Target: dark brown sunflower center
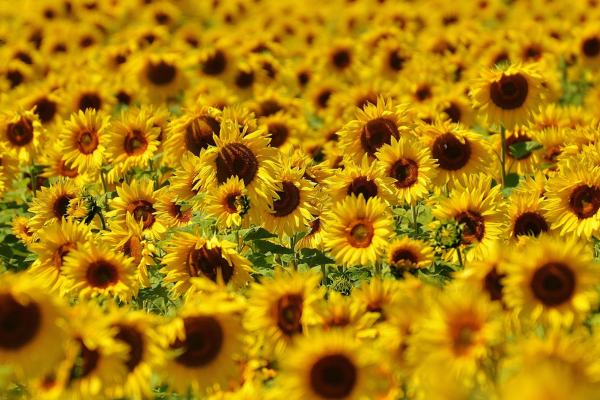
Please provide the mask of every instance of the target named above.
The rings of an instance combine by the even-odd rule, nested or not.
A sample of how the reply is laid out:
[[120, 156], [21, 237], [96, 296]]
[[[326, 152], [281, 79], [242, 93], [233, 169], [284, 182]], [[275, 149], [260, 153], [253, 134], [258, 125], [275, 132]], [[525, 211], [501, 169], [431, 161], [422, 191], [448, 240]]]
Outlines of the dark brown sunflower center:
[[152, 203], [145, 200], [136, 200], [128, 205], [127, 210], [130, 214], [132, 214], [136, 222], [143, 221], [143, 228], [147, 229], [151, 228], [154, 223], [155, 219], [154, 214], [155, 210]]
[[226, 211], [230, 214], [238, 214], [239, 212], [237, 208], [237, 205], [238, 197], [242, 194], [238, 192], [234, 193], [232, 193], [228, 195], [225, 199], [223, 203], [223, 205]]
[[185, 141], [187, 149], [196, 155], [200, 154], [201, 150], [216, 145], [213, 135], [220, 136], [220, 123], [212, 117], [205, 116], [196, 118], [189, 123], [186, 128]]
[[[510, 146], [511, 146], [518, 143], [524, 143], [532, 140], [525, 134], [522, 134], [518, 136], [517, 135], [513, 135], [507, 138], [505, 144], [505, 153], [508, 157], [513, 158], [514, 158], [511, 152], [510, 151]], [[516, 160], [521, 160], [526, 159], [531, 156], [532, 152], [528, 152], [528, 153], [520, 157], [516, 158]]]
[[115, 96], [120, 104], [129, 105], [130, 105], [132, 99], [130, 95], [124, 91], [119, 91]]
[[60, 220], [64, 217], [68, 217], [68, 209], [70, 204], [70, 200], [75, 196], [63, 195], [55, 200], [52, 208], [54, 217]]
[[443, 110], [443, 112], [447, 114], [450, 120], [454, 123], [459, 123], [461, 119], [461, 114], [462, 114], [460, 109], [459, 106], [454, 103], [450, 103], [448, 107]]
[[464, 355], [468, 353], [472, 347], [481, 328], [481, 325], [476, 321], [470, 320], [468, 314], [463, 321], [455, 322], [451, 332], [453, 339], [454, 352], [458, 355]]
[[377, 196], [378, 192], [378, 187], [376, 183], [372, 180], [364, 176], [361, 176], [356, 178], [352, 181], [348, 187], [347, 193], [349, 196], [353, 194], [358, 197], [361, 193], [366, 200]]
[[133, 263], [137, 266], [142, 261], [143, 255], [143, 246], [140, 240], [137, 236], [132, 235], [128, 241], [121, 247], [121, 250], [126, 257], [133, 257], [134, 259]]
[[271, 135], [271, 139], [270, 146], [278, 148], [284, 144], [289, 136], [290, 133], [288, 128], [285, 124], [279, 123], [273, 123], [268, 125], [268, 131]]
[[583, 42], [582, 46], [582, 50], [584, 54], [588, 57], [592, 58], [600, 54], [600, 39], [596, 37], [592, 37], [592, 38], [587, 39]]
[[321, 226], [322, 226], [320, 218], [317, 217], [317, 218], [310, 222], [309, 225], [310, 230], [308, 235], [306, 236], [314, 235], [319, 232], [321, 231]]
[[347, 234], [347, 239], [349, 243], [352, 247], [359, 248], [363, 248], [368, 247], [371, 243], [372, 239], [374, 235], [374, 230], [372, 224], [368, 221], [355, 221], [349, 230]]
[[484, 289], [489, 293], [492, 300], [502, 300], [503, 296], [503, 291], [502, 293], [503, 286], [501, 280], [507, 275], [498, 273], [495, 266], [484, 278]]
[[273, 208], [275, 212], [272, 214], [276, 217], [283, 217], [287, 216], [292, 213], [297, 209], [300, 204], [300, 191], [292, 182], [286, 181], [282, 181], [282, 191], [277, 192], [279, 199], [273, 201]]
[[217, 50], [214, 54], [209, 57], [204, 63], [202, 67], [202, 71], [207, 75], [215, 76], [220, 74], [224, 72], [227, 67], [227, 59], [223, 51]]
[[36, 106], [36, 112], [40, 119], [41, 123], [47, 123], [53, 120], [57, 112], [57, 104], [45, 97], [42, 97], [35, 102], [33, 106]]
[[169, 210], [169, 215], [173, 218], [174, 218], [180, 222], [185, 223], [189, 222], [192, 217], [192, 210], [191, 208], [183, 209], [182, 206], [175, 203], [171, 203]]
[[467, 165], [471, 157], [472, 150], [470, 143], [467, 138], [464, 138], [464, 142], [462, 142], [455, 136], [451, 133], [446, 133], [436, 138], [432, 146], [432, 155], [436, 160], [437, 158], [440, 168], [450, 171], [455, 171], [460, 169]]
[[432, 92], [430, 87], [428, 86], [420, 86], [415, 93], [416, 98], [420, 101], [424, 101], [432, 97]]
[[548, 228], [548, 225], [544, 217], [534, 212], [526, 212], [518, 216], [515, 222], [513, 234], [516, 236], [528, 235], [532, 235], [537, 237], [543, 232], [547, 232]]
[[339, 354], [334, 354], [325, 356], [317, 361], [312, 367], [310, 373], [310, 381], [312, 390], [319, 396], [326, 399], [340, 399], [345, 398], [350, 395], [357, 382], [357, 370], [354, 364], [346, 356]]
[[183, 341], [178, 338], [170, 347], [174, 349], [184, 349], [183, 353], [175, 358], [176, 362], [188, 367], [201, 367], [211, 363], [219, 354], [224, 342], [224, 336], [223, 329], [219, 321], [213, 317], [209, 316], [187, 317], [183, 320], [186, 339]]
[[520, 108], [524, 104], [527, 99], [529, 89], [527, 79], [519, 73], [512, 75], [503, 75], [500, 80], [492, 83], [490, 87], [490, 96], [494, 104], [498, 107], [502, 109], [508, 110]]
[[119, 282], [119, 273], [117, 267], [113, 264], [104, 260], [101, 260], [94, 262], [88, 267], [86, 277], [89, 285], [95, 288], [103, 289], [116, 284]]
[[129, 156], [134, 156], [139, 155], [144, 153], [148, 147], [148, 141], [144, 133], [138, 130], [132, 130], [126, 135], [124, 142], [124, 148], [126, 152]]
[[77, 138], [77, 144], [79, 151], [83, 154], [88, 155], [93, 153], [97, 148], [99, 144], [99, 138], [97, 132], [92, 129], [89, 128], [82, 130], [78, 133]]
[[340, 50], [338, 51], [332, 55], [332, 61], [335, 67], [341, 70], [345, 69], [346, 68], [350, 65], [351, 61], [351, 57], [348, 51], [346, 50]]
[[580, 185], [573, 190], [570, 197], [569, 202], [571, 210], [579, 219], [584, 219], [589, 218], [595, 215], [600, 207], [600, 189], [596, 187], [591, 187], [587, 185]]
[[404, 64], [407, 60], [400, 55], [399, 51], [396, 50], [389, 53], [388, 64], [391, 69], [395, 71], [401, 71], [404, 65]]
[[273, 100], [267, 100], [263, 102], [262, 102], [260, 106], [261, 108], [261, 112], [260, 116], [266, 117], [274, 114], [282, 110], [283, 109], [281, 105], [277, 102]]
[[14, 55], [14, 59], [17, 59], [25, 63], [26, 64], [31, 65], [33, 64], [33, 60], [30, 54], [20, 51]]
[[455, 217], [456, 221], [460, 224], [464, 224], [463, 236], [463, 240], [469, 244], [474, 240], [480, 241], [483, 239], [485, 232], [485, 222], [482, 216], [477, 212], [472, 211], [468, 210], [460, 213]]
[[97, 111], [101, 109], [102, 105], [102, 101], [100, 97], [95, 93], [86, 93], [81, 96], [79, 102], [78, 106], [80, 111], [84, 111], [90, 108]]
[[[546, 153], [544, 156], [545, 161], [550, 164], [554, 164], [557, 162], [557, 158], [562, 152], [562, 151], [559, 146], [552, 146], [546, 149]], [[556, 167], [552, 167], [551, 170], [555, 170], [558, 168]]]
[[393, 253], [392, 254], [392, 259], [394, 263], [398, 263], [402, 261], [405, 262], [409, 262], [413, 264], [415, 264], [419, 261], [418, 255], [415, 254], [412, 250], [404, 248], [398, 248], [400, 249], [395, 249]]
[[19, 146], [19, 147], [28, 145], [32, 141], [34, 137], [34, 130], [32, 122], [28, 119], [23, 116], [16, 122], [7, 124], [6, 128], [7, 136], [8, 140], [15, 146]]
[[188, 256], [188, 265], [190, 277], [197, 277], [203, 275], [217, 283], [218, 273], [220, 269], [224, 283], [228, 284], [234, 273], [234, 268], [222, 255], [222, 248], [216, 247], [208, 250], [207, 246], [203, 246], [199, 249], [192, 249]]
[[120, 340], [129, 345], [129, 359], [125, 364], [130, 372], [134, 370], [138, 364], [142, 361], [144, 350], [144, 339], [141, 333], [135, 327], [122, 324], [117, 324], [118, 332], [115, 336], [116, 340]]
[[10, 83], [10, 88], [12, 89], [16, 87], [21, 84], [24, 80], [24, 76], [23, 75], [20, 71], [15, 69], [11, 69], [6, 73], [6, 77], [7, 79]]
[[387, 118], [378, 118], [368, 121], [363, 128], [361, 135], [361, 144], [364, 150], [372, 157], [378, 149], [385, 144], [390, 144], [392, 136], [397, 139], [399, 138], [399, 132], [395, 123]]
[[38, 304], [32, 301], [25, 305], [21, 304], [15, 300], [12, 294], [8, 293], [0, 294], [0, 349], [7, 351], [15, 351], [29, 344], [37, 335], [42, 323], [42, 315]]
[[274, 309], [274, 318], [277, 322], [277, 324], [281, 331], [290, 336], [295, 333], [302, 333], [302, 326], [301, 321], [303, 309], [303, 297], [299, 294], [289, 294], [283, 296], [278, 300]]
[[330, 98], [332, 94], [332, 90], [323, 90], [317, 97], [317, 105], [321, 108], [323, 109], [327, 107]]
[[240, 71], [235, 78], [234, 82], [236, 86], [242, 89], [248, 88], [249, 87], [253, 85], [255, 79], [255, 75], [253, 71]]
[[546, 306], [552, 307], [560, 305], [571, 298], [575, 290], [576, 278], [572, 270], [566, 265], [562, 263], [548, 263], [535, 271], [530, 284], [535, 297], [541, 301]]
[[220, 184], [225, 183], [228, 178], [235, 176], [243, 180], [246, 187], [254, 180], [259, 168], [259, 163], [257, 158], [250, 148], [240, 143], [231, 143], [224, 146], [219, 153], [216, 159], [217, 179]]
[[75, 376], [81, 379], [86, 377], [89, 375], [97, 368], [98, 362], [100, 359], [100, 354], [97, 349], [91, 350], [85, 345], [81, 339], [78, 340], [80, 344], [81, 348], [79, 356], [82, 362], [79, 373], [75, 373], [74, 374], [72, 370], [71, 376]]
[[176, 78], [177, 70], [175, 66], [168, 63], [163, 60], [159, 61], [161, 62], [155, 63], [150, 62], [148, 65], [146, 74], [149, 81], [155, 85], [160, 86], [167, 85], [171, 83]]
[[55, 251], [54, 256], [54, 265], [58, 271], [59, 272], [60, 272], [64, 261], [64, 257], [68, 254], [71, 249], [77, 249], [77, 245], [74, 243], [67, 243], [62, 245]]
[[405, 158], [400, 158], [393, 164], [389, 172], [389, 176], [396, 179], [395, 186], [400, 189], [412, 187], [416, 183], [418, 179], [418, 166], [415, 161]]

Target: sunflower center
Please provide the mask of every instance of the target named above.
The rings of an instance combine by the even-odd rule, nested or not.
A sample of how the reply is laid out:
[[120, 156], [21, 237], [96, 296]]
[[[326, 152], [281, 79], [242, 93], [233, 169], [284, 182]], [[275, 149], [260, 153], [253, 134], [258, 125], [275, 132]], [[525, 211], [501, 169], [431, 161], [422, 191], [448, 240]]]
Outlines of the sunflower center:
[[289, 136], [289, 131], [288, 127], [284, 124], [278, 123], [273, 123], [268, 126], [268, 131], [271, 135], [271, 140], [270, 145], [277, 148], [284, 144]]
[[225, 285], [229, 282], [234, 273], [234, 268], [222, 255], [222, 251], [219, 247], [208, 249], [207, 246], [203, 246], [199, 249], [192, 249], [188, 256], [188, 265], [190, 277], [197, 277], [203, 275], [215, 282], [217, 282], [218, 272], [220, 269]]
[[255, 75], [253, 71], [240, 71], [236, 77], [234, 82], [236, 86], [242, 89], [248, 88], [249, 87], [254, 83]]
[[[80, 379], [84, 378], [91, 374], [96, 368], [98, 364], [100, 357], [100, 353], [96, 350], [91, 350], [84, 344], [82, 339], [78, 339], [81, 346], [81, 350], [79, 356], [82, 361], [81, 366], [81, 370], [76, 373], [73, 371], [71, 371], [71, 376], [76, 377]], [[72, 368], [77, 368], [77, 365]]]
[[388, 64], [391, 69], [395, 71], [401, 71], [406, 61], [406, 59], [400, 56], [399, 52], [396, 50], [389, 53]]
[[453, 340], [454, 350], [457, 355], [463, 355], [467, 354], [474, 344], [477, 338], [478, 333], [481, 328], [475, 321], [461, 321], [454, 327], [453, 332]]
[[382, 146], [391, 142], [392, 137], [399, 139], [399, 132], [395, 123], [389, 119], [380, 117], [367, 122], [363, 128], [361, 135], [361, 144], [363, 148], [370, 156], [374, 156], [375, 152]]
[[231, 143], [224, 146], [219, 153], [216, 159], [217, 179], [220, 185], [225, 183], [228, 178], [235, 176], [243, 180], [247, 187], [254, 179], [258, 172], [259, 164], [257, 157], [250, 148], [240, 143]]
[[77, 168], [71, 168], [66, 166], [65, 160], [61, 158], [57, 166], [58, 172], [60, 176], [68, 177], [70, 178], [74, 178], [78, 176], [79, 174]]
[[121, 250], [126, 257], [134, 257], [134, 263], [137, 267], [142, 260], [143, 256], [143, 246], [140, 240], [137, 236], [131, 236], [127, 241], [121, 248]]
[[437, 158], [440, 168], [450, 171], [455, 171], [460, 169], [467, 165], [471, 157], [472, 151], [471, 146], [467, 138], [464, 138], [464, 142], [462, 142], [455, 136], [451, 133], [446, 133], [439, 136], [434, 142], [432, 148], [432, 155], [436, 160]]
[[342, 70], [346, 68], [350, 65], [351, 59], [349, 52], [346, 50], [340, 50], [338, 51], [332, 55], [332, 61], [336, 68]]
[[[505, 144], [505, 153], [508, 157], [513, 158], [514, 158], [511, 152], [510, 151], [510, 146], [511, 146], [517, 143], [524, 143], [532, 140], [525, 134], [518, 135], [520, 136], [513, 135], [507, 138]], [[528, 151], [528, 153], [517, 158], [515, 159], [518, 160], [522, 160], [526, 159], [530, 157], [532, 153]]]
[[460, 224], [464, 224], [463, 236], [463, 240], [469, 244], [471, 244], [473, 240], [481, 241], [483, 239], [485, 232], [485, 222], [483, 217], [477, 212], [472, 211], [468, 210], [460, 213], [455, 217], [456, 221]]
[[530, 284], [535, 297], [541, 301], [546, 306], [552, 307], [560, 305], [571, 298], [575, 290], [576, 280], [575, 276], [571, 269], [566, 264], [551, 262], [536, 270]]
[[280, 104], [273, 100], [266, 100], [260, 105], [261, 109], [261, 113], [259, 116], [267, 117], [276, 113], [282, 110], [282, 106]]
[[77, 245], [74, 243], [66, 243], [62, 245], [55, 251], [54, 256], [54, 265], [58, 271], [59, 272], [60, 272], [64, 261], [64, 257], [68, 254], [71, 249], [77, 249]]
[[207, 75], [215, 76], [220, 74], [224, 72], [227, 66], [227, 60], [225, 54], [221, 50], [217, 50], [216, 52], [205, 61], [202, 67], [202, 71]]
[[232, 193], [228, 195], [225, 199], [223, 203], [224, 208], [228, 214], [238, 214], [239, 212], [237, 208], [237, 203], [238, 197], [242, 194], [235, 192], [237, 193]]
[[587, 39], [583, 42], [582, 49], [584, 54], [588, 57], [594, 57], [600, 54], [600, 39], [595, 37]]
[[170, 83], [174, 80], [177, 73], [176, 67], [161, 60], [160, 62], [156, 63], [149, 62], [146, 75], [149, 81], [158, 86], [168, 85]]
[[15, 351], [25, 346], [34, 340], [42, 324], [42, 315], [38, 304], [32, 301], [25, 305], [21, 304], [15, 300], [12, 294], [6, 293], [0, 295], [0, 349], [7, 351]]
[[273, 201], [274, 217], [284, 217], [292, 213], [297, 209], [300, 204], [300, 191], [292, 182], [286, 181], [282, 181], [282, 191], [277, 192], [279, 199]]
[[492, 83], [490, 87], [490, 97], [495, 105], [502, 109], [509, 110], [520, 108], [525, 102], [527, 98], [529, 89], [527, 79], [520, 74], [515, 74], [513, 75], [503, 75], [500, 80]]
[[147, 229], [151, 228], [154, 223], [155, 219], [153, 215], [155, 211], [153, 204], [145, 200], [138, 200], [129, 204], [126, 211], [133, 215], [136, 222], [143, 221], [143, 228]]
[[416, 97], [419, 101], [423, 101], [427, 99], [432, 97], [431, 87], [427, 86], [420, 86], [415, 93]]
[[137, 365], [142, 361], [144, 350], [144, 340], [142, 334], [134, 327], [121, 324], [117, 324], [118, 332], [115, 336], [116, 339], [124, 342], [129, 345], [129, 359], [125, 364], [130, 372], [134, 370]]
[[121, 91], [117, 93], [115, 97], [116, 97], [119, 103], [127, 105], [130, 105], [131, 101], [132, 100], [130, 95], [124, 91]]
[[6, 73], [6, 77], [10, 83], [10, 88], [12, 89], [18, 86], [19, 85], [23, 82], [24, 78], [23, 74], [18, 70], [10, 70]]
[[454, 123], [459, 123], [461, 119], [461, 113], [462, 115], [460, 108], [454, 103], [450, 103], [450, 105], [442, 111], [445, 113], [449, 116], [450, 120]]
[[321, 109], [327, 108], [328, 102], [332, 94], [332, 90], [325, 90], [321, 92], [317, 98], [317, 103]]
[[274, 317], [277, 322], [277, 324], [281, 331], [290, 336], [295, 333], [301, 333], [302, 331], [301, 319], [303, 310], [303, 297], [298, 294], [289, 294], [283, 296], [278, 300], [274, 309], [275, 314]]
[[117, 267], [111, 263], [104, 260], [100, 260], [93, 263], [88, 267], [86, 277], [91, 287], [103, 289], [115, 284], [119, 282], [119, 273]]
[[42, 123], [47, 123], [51, 121], [55, 116], [57, 111], [57, 107], [56, 103], [52, 101], [45, 97], [38, 99], [34, 104], [36, 107], [36, 113], [39, 117]]
[[141, 131], [137, 130], [132, 130], [126, 135], [124, 143], [124, 148], [126, 152], [129, 156], [134, 156], [139, 155], [144, 153], [148, 147], [148, 141], [145, 136]]
[[317, 218], [315, 219], [309, 223], [310, 232], [309, 233], [307, 236], [314, 235], [319, 232], [320, 232], [321, 228], [321, 222], [320, 218]]
[[[557, 158], [562, 152], [559, 146], [553, 146], [548, 148], [547, 147], [546, 153], [544, 156], [545, 161], [550, 164], [554, 164], [557, 162]], [[555, 167], [550, 168], [550, 170], [555, 170], [557, 169], [556, 165]]]
[[595, 215], [600, 207], [600, 189], [586, 185], [582, 185], [575, 188], [571, 194], [569, 201], [571, 211], [580, 219], [584, 219], [589, 218]]
[[501, 280], [507, 275], [498, 273], [495, 266], [484, 278], [484, 289], [490, 294], [491, 300], [502, 300], [503, 296], [503, 291], [502, 293], [503, 286]]
[[79, 110], [84, 112], [89, 108], [98, 111], [101, 109], [102, 103], [101, 99], [97, 94], [93, 93], [87, 93], [82, 95], [79, 101]]
[[73, 197], [67, 195], [63, 195], [56, 199], [53, 205], [53, 213], [56, 218], [60, 220], [64, 217], [68, 217], [68, 210], [70, 203], [70, 201]]
[[373, 181], [364, 176], [360, 176], [352, 181], [348, 187], [347, 193], [349, 196], [353, 194], [358, 197], [361, 193], [366, 200], [377, 196], [378, 192], [377, 184]]
[[6, 130], [8, 139], [13, 145], [18, 146], [26, 146], [33, 140], [34, 136], [34, 130], [32, 122], [28, 119], [22, 116], [21, 116], [20, 120], [14, 123], [7, 124]]
[[169, 209], [169, 215], [173, 218], [174, 218], [180, 222], [185, 223], [189, 222], [192, 217], [192, 212], [191, 208], [189, 208], [185, 210], [182, 209], [182, 206], [175, 203], [171, 203], [171, 205]]
[[410, 262], [411, 264], [415, 264], [417, 263], [419, 258], [418, 257], [412, 250], [404, 248], [394, 250], [392, 255], [392, 259], [394, 263], [405, 262]]
[[530, 235], [537, 237], [543, 232], [546, 232], [548, 229], [548, 225], [546, 221], [542, 216], [537, 213], [533, 212], [527, 212], [522, 214], [516, 219], [513, 232], [515, 236]]
[[92, 154], [97, 148], [99, 144], [99, 138], [97, 132], [92, 129], [88, 128], [80, 131], [77, 136], [77, 145], [80, 152], [86, 155]]
[[347, 237], [349, 243], [352, 247], [359, 248], [363, 248], [368, 247], [371, 243], [372, 239], [374, 235], [374, 230], [371, 222], [359, 220], [352, 224], [348, 230]]
[[224, 342], [224, 335], [222, 327], [218, 320], [210, 316], [197, 316], [185, 318], [183, 322], [184, 326], [186, 339], [183, 341], [178, 338], [170, 347], [174, 349], [185, 349], [183, 353], [175, 358], [175, 361], [187, 367], [201, 367], [211, 363], [219, 354]]
[[418, 179], [418, 166], [415, 161], [405, 158], [400, 158], [393, 164], [390, 170], [389, 176], [396, 179], [395, 186], [400, 189], [412, 187], [416, 183]]
[[339, 354], [333, 354], [325, 356], [317, 361], [313, 366], [310, 372], [310, 381], [313, 391], [319, 396], [326, 399], [341, 399], [350, 395], [357, 381], [357, 370], [355, 366], [346, 356]]
[[185, 141], [187, 149], [196, 155], [200, 154], [201, 150], [216, 145], [213, 135], [219, 136], [220, 132], [220, 123], [212, 117], [205, 116], [196, 118], [189, 123], [186, 128]]

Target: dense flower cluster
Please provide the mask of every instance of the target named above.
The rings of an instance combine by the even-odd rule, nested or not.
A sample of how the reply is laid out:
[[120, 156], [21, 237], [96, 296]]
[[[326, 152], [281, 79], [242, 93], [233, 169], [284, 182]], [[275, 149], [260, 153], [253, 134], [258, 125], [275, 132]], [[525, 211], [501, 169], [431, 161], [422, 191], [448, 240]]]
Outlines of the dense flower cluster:
[[0, 3], [0, 398], [59, 399], [358, 400], [497, 400], [600, 400], [600, 263], [600, 4], [593, 0], [472, 0], [454, 3], [436, 0], [214, 0], [26, 0]]

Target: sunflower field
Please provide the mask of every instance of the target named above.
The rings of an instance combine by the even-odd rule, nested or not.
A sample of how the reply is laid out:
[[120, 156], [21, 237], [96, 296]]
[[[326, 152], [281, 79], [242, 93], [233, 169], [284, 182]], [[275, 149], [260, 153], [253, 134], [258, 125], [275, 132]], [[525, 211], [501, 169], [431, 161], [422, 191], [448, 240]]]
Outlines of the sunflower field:
[[594, 0], [35, 0], [0, 0], [0, 400], [600, 400], [600, 1]]

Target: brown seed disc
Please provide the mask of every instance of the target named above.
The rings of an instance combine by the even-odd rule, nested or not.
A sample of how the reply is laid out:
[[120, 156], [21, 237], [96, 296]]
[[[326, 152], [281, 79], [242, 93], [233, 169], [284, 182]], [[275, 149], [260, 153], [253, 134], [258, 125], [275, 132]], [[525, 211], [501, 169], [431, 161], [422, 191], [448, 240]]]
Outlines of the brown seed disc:
[[142, 335], [135, 327], [122, 324], [117, 324], [118, 332], [115, 336], [116, 339], [125, 342], [129, 347], [129, 359], [125, 364], [131, 373], [142, 360], [144, 351], [144, 339]]
[[224, 283], [228, 284], [234, 273], [234, 266], [229, 264], [227, 260], [222, 255], [222, 249], [218, 247], [210, 249], [204, 246], [199, 249], [192, 249], [188, 255], [188, 260], [187, 260], [190, 277], [197, 277], [203, 275], [215, 282], [217, 281], [218, 274], [218, 270], [221, 271]]
[[538, 299], [546, 306], [551, 307], [558, 306], [571, 298], [575, 290], [576, 278], [572, 270], [566, 265], [562, 263], [548, 263], [536, 270], [531, 280], [530, 285], [535, 296]]
[[161, 62], [156, 63], [150, 62], [147, 67], [146, 75], [148, 80], [155, 85], [160, 86], [167, 85], [174, 81], [177, 74], [177, 70], [175, 66], [167, 63], [163, 60], [159, 61]]
[[444, 112], [449, 116], [450, 120], [454, 123], [459, 123], [461, 119], [461, 114], [462, 114], [460, 109], [459, 106], [454, 103], [450, 103], [450, 105], [442, 111]]
[[446, 133], [436, 138], [432, 146], [432, 154], [433, 158], [437, 159], [440, 167], [442, 169], [450, 171], [455, 171], [460, 169], [467, 165], [471, 157], [472, 152], [470, 143], [467, 138], [464, 138], [464, 143], [463, 143], [451, 133]]
[[284, 181], [282, 183], [282, 191], [277, 192], [280, 198], [273, 201], [274, 217], [283, 217], [287, 216], [292, 213], [297, 209], [300, 204], [300, 191], [292, 182]]
[[209, 316], [197, 316], [184, 318], [185, 341], [178, 339], [170, 346], [174, 349], [184, 349], [183, 353], [174, 359], [178, 363], [190, 367], [201, 367], [211, 363], [219, 354], [224, 342], [224, 336], [223, 329], [220, 323], [216, 318]]
[[225, 183], [228, 178], [235, 176], [243, 180], [247, 187], [254, 179], [258, 173], [259, 163], [257, 158], [250, 148], [240, 143], [231, 143], [224, 146], [219, 153], [216, 159], [217, 179], [220, 185]]
[[57, 104], [53, 101], [52, 101], [45, 97], [38, 99], [34, 104], [36, 107], [36, 113], [39, 117], [41, 122], [45, 124], [53, 120], [57, 112]]
[[600, 207], [600, 189], [586, 185], [580, 185], [573, 190], [569, 200], [569, 204], [572, 212], [580, 219], [584, 219], [589, 218], [595, 215]]
[[89, 108], [90, 108], [96, 111], [100, 110], [102, 106], [102, 101], [100, 97], [95, 93], [86, 93], [81, 96], [78, 104], [79, 110], [85, 112]]
[[419, 256], [412, 251], [412, 250], [404, 248], [398, 248], [400, 249], [395, 249], [392, 254], [392, 258], [393, 262], [397, 263], [401, 261], [408, 261], [412, 263], [412, 264], [416, 264], [419, 260]]
[[507, 275], [498, 273], [495, 267], [484, 277], [484, 286], [485, 290], [489, 293], [492, 300], [502, 300], [503, 296], [503, 291], [502, 293], [503, 286], [501, 280]]
[[490, 97], [494, 104], [498, 107], [505, 110], [510, 110], [520, 108], [525, 102], [527, 100], [529, 85], [526, 78], [520, 74], [516, 74], [512, 75], [503, 75], [499, 81], [493, 82], [490, 86]]
[[390, 144], [392, 136], [397, 139], [399, 138], [399, 132], [395, 123], [387, 118], [377, 118], [367, 122], [363, 128], [360, 139], [362, 147], [370, 156], [374, 156], [376, 151], [385, 144]]
[[0, 295], [0, 349], [7, 351], [15, 351], [27, 345], [34, 340], [40, 329], [42, 322], [42, 315], [39, 307], [37, 303], [33, 301], [29, 302], [27, 305], [23, 305], [16, 301], [11, 293], [4, 293]]
[[207, 59], [202, 66], [202, 71], [207, 75], [215, 76], [221, 74], [226, 70], [227, 66], [227, 59], [225, 55], [221, 50], [217, 50], [214, 54]]
[[186, 127], [185, 142], [187, 149], [196, 155], [199, 155], [202, 149], [206, 149], [210, 146], [216, 146], [213, 135], [220, 136], [220, 123], [215, 119], [208, 116], [194, 118]]
[[543, 232], [548, 232], [548, 225], [544, 217], [537, 213], [533, 212], [525, 212], [517, 217], [514, 226], [513, 233], [515, 236], [532, 235], [537, 237]]
[[242, 89], [248, 88], [249, 87], [253, 85], [255, 79], [255, 75], [253, 71], [245, 72], [247, 71], [240, 71], [236, 77], [235, 76], [234, 84], [238, 87]]
[[346, 235], [348, 242], [352, 247], [357, 248], [363, 248], [367, 247], [371, 244], [374, 233], [374, 229], [371, 223], [372, 222], [360, 220], [352, 223], [347, 231]]
[[74, 198], [74, 196], [62, 195], [54, 201], [52, 208], [54, 217], [60, 220], [64, 217], [68, 217], [68, 208], [70, 204], [70, 200]]
[[104, 260], [98, 260], [89, 265], [87, 270], [86, 277], [90, 286], [102, 289], [106, 288], [119, 282], [119, 273], [117, 267], [109, 262]]
[[148, 141], [144, 133], [138, 130], [131, 130], [127, 135], [124, 140], [124, 144], [123, 144], [125, 152], [130, 156], [134, 156], [142, 154], [147, 150], [148, 146]]
[[334, 354], [325, 356], [317, 361], [312, 367], [310, 373], [310, 381], [312, 390], [320, 397], [326, 399], [340, 399], [348, 397], [351, 393], [357, 382], [357, 370], [354, 364], [346, 356], [339, 354]]
[[389, 176], [396, 179], [395, 186], [400, 189], [412, 187], [418, 180], [418, 166], [415, 161], [410, 159], [404, 158], [400, 158], [393, 164], [389, 172]]
[[273, 316], [282, 332], [289, 336], [293, 335], [293, 334], [302, 332], [302, 327], [301, 320], [303, 309], [303, 297], [299, 294], [288, 294], [280, 298], [277, 302], [273, 310], [275, 316]]
[[138, 222], [143, 221], [143, 228], [147, 229], [151, 228], [154, 223], [155, 219], [154, 214], [155, 210], [152, 203], [145, 200], [137, 200], [128, 205], [127, 212], [133, 215], [134, 219]]
[[268, 125], [268, 131], [271, 135], [271, 141], [270, 143], [271, 147], [276, 147], [278, 148], [284, 144], [289, 136], [290, 133], [288, 128], [285, 124], [279, 123], [272, 123]]
[[600, 39], [596, 37], [591, 37], [593, 38], [586, 39], [582, 44], [582, 51], [586, 56], [591, 58], [596, 57], [599, 53], [600, 55]]
[[347, 50], [340, 50], [338, 51], [332, 55], [332, 61], [334, 66], [339, 69], [342, 70], [346, 68], [350, 65], [351, 61], [351, 56]]
[[378, 192], [378, 187], [374, 181], [364, 176], [361, 176], [356, 178], [352, 181], [348, 187], [347, 192], [349, 196], [353, 194], [358, 197], [360, 193], [361, 193], [366, 200], [377, 196]]
[[463, 237], [464, 241], [470, 244], [475, 239], [479, 241], [483, 239], [485, 232], [485, 222], [483, 218], [478, 212], [470, 211], [464, 211], [460, 213], [455, 217], [456, 221], [460, 224], [465, 224], [463, 233]]
[[30, 144], [34, 137], [34, 130], [32, 122], [28, 119], [22, 116], [17, 122], [7, 124], [6, 129], [7, 137], [12, 145], [21, 147]]
[[98, 147], [99, 143], [99, 138], [97, 133], [94, 129], [90, 128], [85, 128], [78, 133], [77, 138], [77, 146], [79, 150], [82, 154], [88, 155], [93, 153]]

